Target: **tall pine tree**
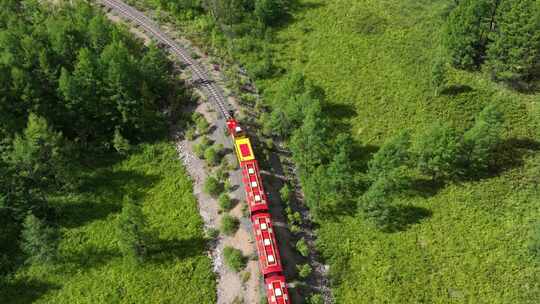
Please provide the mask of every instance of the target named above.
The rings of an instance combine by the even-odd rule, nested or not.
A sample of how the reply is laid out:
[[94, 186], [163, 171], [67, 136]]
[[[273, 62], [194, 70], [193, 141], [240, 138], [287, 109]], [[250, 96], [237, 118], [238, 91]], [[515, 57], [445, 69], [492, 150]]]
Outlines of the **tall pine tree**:
[[520, 82], [527, 81], [536, 76], [540, 75], [540, 1], [536, 0], [527, 0], [511, 1], [507, 0], [502, 2], [498, 15], [496, 28], [489, 37], [494, 41], [490, 44], [488, 51], [488, 64], [494, 78], [500, 80], [512, 82]]
[[495, 13], [499, 4], [500, 0], [465, 0], [460, 2], [450, 15], [446, 27], [444, 40], [450, 54], [452, 62], [456, 67], [463, 68], [476, 68], [483, 61], [488, 41], [488, 35], [493, 26]]

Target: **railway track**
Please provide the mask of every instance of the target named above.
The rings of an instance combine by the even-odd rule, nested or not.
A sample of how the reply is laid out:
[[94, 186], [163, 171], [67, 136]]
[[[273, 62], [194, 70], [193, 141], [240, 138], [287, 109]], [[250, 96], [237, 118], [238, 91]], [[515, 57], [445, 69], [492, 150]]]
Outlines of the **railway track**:
[[170, 38], [151, 20], [143, 14], [132, 7], [120, 1], [112, 0], [98, 0], [97, 2], [108, 8], [113, 10], [125, 18], [135, 23], [151, 37], [159, 43], [166, 46], [171, 54], [177, 57], [179, 60], [187, 65], [192, 74], [193, 83], [206, 92], [209, 97], [209, 101], [213, 102], [221, 115], [226, 120], [232, 118], [228, 109], [225, 97], [219, 86], [217, 86], [205, 69], [198, 64], [191, 56], [187, 50], [179, 46], [175, 41]]

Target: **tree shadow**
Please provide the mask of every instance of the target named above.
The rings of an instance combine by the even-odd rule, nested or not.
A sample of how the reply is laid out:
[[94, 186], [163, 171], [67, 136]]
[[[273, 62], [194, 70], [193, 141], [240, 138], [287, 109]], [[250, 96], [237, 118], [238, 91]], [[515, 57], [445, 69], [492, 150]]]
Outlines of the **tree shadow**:
[[122, 210], [121, 200], [115, 203], [107, 202], [86, 201], [63, 204], [59, 211], [59, 225], [68, 228], [73, 228], [78, 227], [99, 219], [105, 218], [110, 214], [116, 213]]
[[540, 75], [534, 79], [527, 81], [509, 81], [504, 83], [511, 89], [523, 94], [532, 95], [537, 94], [540, 90]]
[[224, 156], [232, 153], [234, 151], [230, 148], [224, 148], [222, 152], [223, 157]]
[[98, 268], [107, 264], [110, 260], [122, 256], [119, 252], [115, 250], [99, 248], [91, 244], [82, 250], [75, 252], [73, 252], [68, 255], [64, 256], [65, 262], [69, 264], [75, 264], [78, 269], [85, 269]]
[[334, 119], [352, 118], [357, 116], [357, 113], [356, 108], [348, 104], [332, 104], [328, 103], [324, 105], [323, 111], [329, 118]]
[[445, 88], [441, 91], [441, 94], [444, 95], [454, 96], [459, 95], [465, 93], [472, 92], [474, 89], [468, 85], [452, 85]]
[[322, 7], [326, 5], [325, 3], [319, 2], [316, 3], [297, 0], [289, 1], [287, 12], [277, 23], [273, 25], [273, 28], [279, 29], [287, 26], [296, 21], [296, 19], [293, 14], [305, 11]]
[[68, 202], [60, 204], [58, 208], [58, 221], [59, 225], [70, 228], [79, 227], [95, 220], [102, 219], [113, 213], [119, 212], [122, 207], [122, 202], [124, 194], [129, 193], [132, 198], [136, 200], [142, 199], [145, 195], [144, 190], [152, 186], [160, 179], [158, 175], [144, 174], [139, 172], [126, 170], [116, 171], [112, 171], [109, 169], [104, 169], [83, 179], [77, 193], [84, 197], [80, 201]]
[[510, 138], [501, 142], [496, 149], [494, 159], [490, 167], [489, 175], [499, 175], [502, 173], [511, 169], [523, 166], [525, 157], [535, 152], [540, 151], [540, 142], [529, 138]]
[[37, 300], [43, 295], [52, 290], [60, 289], [61, 286], [47, 282], [36, 280], [29, 280], [19, 279], [13, 282], [0, 283], [0, 303], [7, 303], [13, 304], [20, 303], [32, 303]]
[[207, 249], [207, 242], [205, 239], [198, 237], [192, 237], [187, 239], [179, 239], [167, 240], [155, 238], [148, 248], [148, 262], [158, 264], [164, 263], [174, 259], [182, 259], [199, 255]]
[[355, 141], [352, 148], [351, 159], [354, 163], [358, 170], [365, 171], [368, 169], [368, 162], [372, 159], [374, 154], [381, 148], [374, 145], [363, 145]]
[[215, 125], [211, 125], [208, 130], [207, 133], [208, 134], [210, 134], [215, 133], [213, 132], [217, 130], [217, 126]]
[[393, 221], [393, 225], [389, 230], [389, 232], [395, 232], [404, 231], [411, 227], [411, 226], [419, 223], [425, 219], [432, 217], [432, 211], [423, 207], [419, 207], [415, 206], [398, 204], [400, 205], [393, 206], [391, 213], [391, 217]]
[[131, 170], [121, 170], [117, 171], [107, 170], [101, 170], [97, 172], [99, 173], [86, 177], [79, 188], [80, 193], [94, 193], [97, 191], [105, 192], [105, 194], [115, 194], [121, 197], [125, 193], [126, 188], [130, 188], [130, 195], [135, 199], [141, 198], [144, 194], [142, 189], [150, 187], [156, 183], [160, 179], [158, 175], [147, 174]]
[[407, 191], [409, 195], [414, 196], [419, 196], [425, 198], [431, 197], [437, 194], [440, 190], [444, 188], [445, 184], [445, 181], [436, 180], [428, 178], [418, 178], [410, 180], [408, 184], [409, 186]]

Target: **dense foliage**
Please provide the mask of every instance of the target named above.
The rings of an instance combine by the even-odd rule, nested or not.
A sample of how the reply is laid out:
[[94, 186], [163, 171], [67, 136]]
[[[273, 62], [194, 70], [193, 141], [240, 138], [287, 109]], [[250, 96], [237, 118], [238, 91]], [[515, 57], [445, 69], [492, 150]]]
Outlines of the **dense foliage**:
[[520, 84], [530, 82], [539, 76], [540, 62], [540, 2], [533, 0], [514, 1], [510, 0], [484, 0], [478, 1], [466, 0], [459, 2], [456, 8], [452, 11], [448, 20], [446, 34], [446, 44], [454, 65], [464, 68], [475, 68], [485, 61], [495, 79], [506, 81], [515, 84]]
[[[175, 162], [174, 149], [157, 145], [140, 155], [141, 142], [165, 136], [168, 118], [187, 97], [165, 53], [153, 45], [146, 47], [123, 27], [114, 24], [85, 2], [51, 3], [31, 0], [19, 1], [0, 1], [0, 283], [0, 303], [27, 303], [38, 299], [42, 293], [49, 292], [43, 302], [66, 303], [85, 301], [92, 302], [122, 301], [137, 302], [148, 300], [138, 293], [157, 295], [156, 302], [169, 301], [181, 303], [214, 302], [214, 285], [208, 258], [202, 254], [204, 244], [194, 199], [190, 194], [191, 185]], [[178, 300], [163, 283], [157, 288], [133, 284], [142, 273], [156, 283], [168, 276], [177, 276], [169, 269], [186, 269], [199, 266], [197, 271], [183, 277], [201, 281], [195, 293], [186, 289]], [[155, 261], [152, 270], [141, 272], [126, 269], [122, 260], [114, 259], [121, 253], [142, 262], [147, 257]], [[183, 228], [171, 230], [164, 225], [179, 227], [176, 215], [158, 220], [162, 227], [154, 223], [161, 212], [140, 210], [139, 204], [148, 201], [173, 215], [182, 213]], [[126, 274], [131, 283], [115, 279], [113, 274], [79, 270], [107, 263], [107, 269]], [[137, 154], [131, 166], [115, 167], [114, 163]], [[71, 293], [79, 288], [85, 292], [94, 288], [87, 299]], [[178, 248], [178, 236], [185, 232], [185, 238], [195, 238]], [[134, 197], [126, 200], [121, 215], [116, 219], [124, 193]], [[146, 230], [153, 228], [158, 235], [147, 241]], [[186, 262], [176, 259], [185, 249], [190, 255]], [[145, 174], [135, 171], [146, 163], [152, 163]], [[176, 193], [175, 197], [159, 198], [157, 192]], [[112, 296], [104, 289], [122, 290]], [[117, 288], [111, 288], [108, 279], [117, 282]], [[137, 182], [136, 188], [127, 184]], [[163, 263], [168, 270], [160, 269]], [[155, 258], [162, 254], [163, 260]]]

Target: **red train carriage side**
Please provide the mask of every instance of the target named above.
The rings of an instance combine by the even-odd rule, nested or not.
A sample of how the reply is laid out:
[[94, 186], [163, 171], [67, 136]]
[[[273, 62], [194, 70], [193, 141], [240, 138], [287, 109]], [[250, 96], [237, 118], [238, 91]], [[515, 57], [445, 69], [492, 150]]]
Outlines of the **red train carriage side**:
[[267, 197], [265, 193], [264, 188], [262, 184], [262, 180], [260, 176], [258, 164], [256, 160], [252, 160], [248, 161], [244, 161], [241, 163], [243, 179], [242, 180], [245, 186], [247, 202], [250, 210], [251, 214], [268, 211]]
[[264, 276], [266, 276], [275, 273], [281, 273], [282, 271], [281, 259], [276, 240], [271, 217], [269, 213], [260, 213], [252, 216], [251, 220], [253, 225], [259, 258], [260, 269]]
[[267, 292], [268, 304], [291, 304], [285, 278], [283, 275], [274, 275], [265, 279], [265, 283]]

